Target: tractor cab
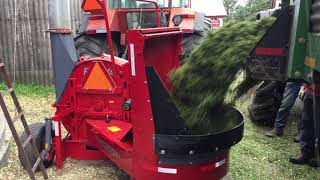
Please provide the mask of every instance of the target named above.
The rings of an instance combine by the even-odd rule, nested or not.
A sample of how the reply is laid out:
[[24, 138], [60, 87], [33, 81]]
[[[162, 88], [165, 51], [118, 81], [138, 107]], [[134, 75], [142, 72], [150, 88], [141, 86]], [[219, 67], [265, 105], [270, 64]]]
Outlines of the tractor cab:
[[[121, 9], [140, 8], [145, 8], [144, 4], [152, 8], [156, 8], [153, 6], [149, 4], [151, 3], [145, 2], [141, 2], [134, 0], [111, 0], [107, 2], [108, 8], [113, 9]], [[191, 6], [191, 1], [189, 0], [157, 0], [157, 4], [158, 3], [160, 8], [190, 8]]]
[[[189, 56], [191, 52], [199, 43], [212, 27], [211, 20], [202, 13], [198, 13], [191, 9], [191, 0], [111, 0], [107, 0], [106, 5], [109, 25], [115, 53], [116, 56], [126, 58], [128, 53], [127, 42], [127, 35], [129, 30], [157, 28], [163, 27], [178, 28], [182, 30], [183, 34], [183, 49], [180, 60], [183, 63]], [[108, 45], [105, 38], [106, 36], [106, 28], [103, 9], [98, 0], [83, 0], [81, 8], [83, 9], [84, 13], [81, 23], [77, 31], [77, 35], [74, 39], [77, 52], [79, 56], [99, 57], [103, 54], [109, 54], [108, 49]]]
[[191, 6], [191, 1], [189, 0], [158, 0], [158, 3], [161, 8], [190, 8]]
[[[199, 22], [203, 23], [206, 17], [198, 18], [195, 11], [191, 9], [191, 0], [160, 0], [156, 1], [152, 0], [107, 0], [108, 15], [110, 24], [110, 28], [113, 38], [116, 42], [120, 42], [120, 46], [124, 46], [126, 43], [126, 33], [132, 29], [141, 29], [161, 27], [179, 27], [186, 33], [192, 33], [198, 30], [197, 28], [202, 26], [195, 25]], [[106, 32], [101, 5], [95, 0], [83, 0], [82, 8], [85, 13], [77, 34], [102, 34]], [[157, 24], [157, 16], [159, 16], [160, 22], [159, 27]]]

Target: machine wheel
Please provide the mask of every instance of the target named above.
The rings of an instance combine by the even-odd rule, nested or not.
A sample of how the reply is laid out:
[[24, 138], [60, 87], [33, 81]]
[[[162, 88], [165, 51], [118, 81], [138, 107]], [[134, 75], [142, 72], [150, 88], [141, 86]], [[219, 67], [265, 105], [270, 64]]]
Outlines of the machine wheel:
[[[106, 39], [106, 34], [95, 34], [91, 35], [85, 34], [78, 34], [74, 39], [76, 49], [79, 56], [83, 56], [98, 57], [102, 55], [104, 53], [108, 54], [109, 53], [107, 40]], [[113, 48], [115, 53], [115, 57], [119, 55], [118, 47], [114, 41], [113, 43]]]
[[280, 107], [284, 90], [285, 84], [273, 81], [271, 82], [265, 81], [253, 94], [250, 99], [248, 109], [250, 117], [252, 121], [261, 124], [268, 125], [272, 126], [274, 123], [279, 107]]
[[183, 35], [183, 39], [182, 43], [183, 51], [180, 60], [181, 63], [184, 63], [191, 54], [194, 48], [196, 48], [201, 43], [203, 39], [208, 33], [211, 29], [212, 24], [211, 23], [211, 19], [207, 18], [206, 19], [204, 22], [205, 23], [205, 27], [203, 31], [199, 31], [192, 33], [187, 33]]
[[[44, 140], [45, 134], [45, 123], [32, 123], [34, 124], [29, 125], [30, 130], [33, 136], [37, 147], [40, 154], [43, 147]], [[25, 151], [28, 158], [31, 164], [32, 167], [34, 163], [35, 163], [37, 158], [35, 157], [33, 152], [32, 149], [31, 144], [29, 144], [25, 147]], [[45, 168], [48, 168], [53, 162], [53, 160], [45, 160], [43, 161]], [[26, 132], [23, 132], [21, 136], [20, 137], [20, 141], [23, 142], [26, 140], [27, 136]], [[23, 167], [26, 168], [26, 165], [23, 160], [20, 151], [19, 154], [19, 159]], [[40, 168], [38, 165], [37, 171], [41, 169]]]

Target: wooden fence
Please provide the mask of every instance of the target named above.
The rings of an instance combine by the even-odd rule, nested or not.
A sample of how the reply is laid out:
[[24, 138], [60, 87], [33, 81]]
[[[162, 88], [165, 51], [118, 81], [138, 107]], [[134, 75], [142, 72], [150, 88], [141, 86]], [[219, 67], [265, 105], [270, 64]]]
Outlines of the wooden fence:
[[[49, 34], [47, 31], [49, 27], [48, 16], [47, 0], [0, 0], [0, 59], [4, 62], [10, 73], [11, 79], [16, 82], [49, 85], [53, 83], [53, 79], [51, 58], [51, 54]], [[75, 30], [79, 25], [81, 17], [81, 0], [71, 0], [71, 8], [72, 26]]]

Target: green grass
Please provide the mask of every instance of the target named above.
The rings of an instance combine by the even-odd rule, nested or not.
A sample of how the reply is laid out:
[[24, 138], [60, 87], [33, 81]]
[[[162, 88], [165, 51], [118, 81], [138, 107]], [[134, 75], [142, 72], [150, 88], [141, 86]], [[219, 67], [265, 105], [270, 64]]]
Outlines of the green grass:
[[245, 130], [243, 140], [231, 150], [231, 158], [230, 173], [233, 178], [238, 180], [245, 179], [281, 179], [285, 180], [290, 179], [309, 179], [311, 180], [320, 179], [320, 170], [304, 165], [305, 166], [291, 164], [288, 160], [289, 156], [299, 153], [299, 144], [292, 141], [297, 131], [297, 123], [298, 117], [291, 117], [283, 137], [271, 138], [265, 136], [264, 133], [271, 128], [265, 127], [260, 127], [252, 123], [246, 115], [245, 109], [246, 103], [239, 109], [242, 109], [245, 115]]
[[[299, 152], [299, 144], [291, 142], [297, 130], [296, 122], [298, 117], [289, 119], [290, 120], [284, 136], [280, 138], [269, 138], [264, 135], [265, 131], [270, 129], [267, 127], [260, 127], [254, 124], [248, 119], [246, 109], [247, 104], [245, 102], [240, 108], [245, 116], [245, 130], [243, 140], [231, 149], [230, 163], [230, 174], [232, 178], [236, 180], [277, 179], [283, 180], [292, 179], [315, 180], [320, 178], [320, 170], [305, 166], [294, 165], [288, 162], [288, 157]], [[30, 103], [37, 107], [44, 107], [44, 110], [39, 110], [39, 108], [30, 108], [25, 110], [29, 113], [28, 116], [32, 119], [38, 119], [35, 117], [43, 117], [47, 116], [50, 106], [53, 101], [54, 93], [54, 86], [47, 87], [36, 85], [15, 84], [15, 89], [20, 99], [21, 103], [28, 103], [24, 106], [28, 108]], [[0, 89], [4, 89], [4, 85], [0, 83]]]
[[[14, 89], [17, 94], [25, 96], [33, 96], [46, 97], [55, 93], [54, 86], [44, 86], [32, 84], [14, 84]], [[0, 83], [0, 90], [7, 90], [7, 88], [5, 84], [4, 83]]]

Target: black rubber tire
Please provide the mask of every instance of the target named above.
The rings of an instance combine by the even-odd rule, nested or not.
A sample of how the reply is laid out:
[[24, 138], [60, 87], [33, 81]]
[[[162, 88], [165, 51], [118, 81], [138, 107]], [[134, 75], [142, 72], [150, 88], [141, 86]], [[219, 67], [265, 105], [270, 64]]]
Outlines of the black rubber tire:
[[[45, 135], [45, 123], [34, 123], [30, 125], [29, 126], [29, 127], [34, 139], [39, 152], [40, 154]], [[30, 143], [25, 147], [25, 151], [28, 158], [32, 166], [35, 164], [36, 160], [36, 158], [33, 153], [31, 144]], [[49, 161], [48, 160], [44, 160], [43, 163], [46, 169], [47, 168], [53, 163], [53, 160]], [[26, 139], [27, 137], [26, 132], [23, 132], [20, 137], [20, 141], [23, 143]], [[19, 159], [23, 167], [26, 169], [26, 165], [23, 160], [20, 151], [19, 154]], [[41, 170], [40, 169], [39, 165], [38, 168], [35, 170], [37, 171]]]
[[[109, 54], [108, 45], [106, 38], [106, 34], [94, 34], [90, 35], [86, 34], [78, 34], [74, 39], [76, 49], [79, 56], [83, 56], [98, 57], [102, 55], [103, 53], [108, 54]], [[113, 43], [113, 47], [115, 54], [115, 56], [119, 56], [119, 50], [118, 46], [114, 41]]]
[[271, 126], [273, 125], [282, 100], [285, 84], [273, 81], [272, 82], [268, 81], [265, 81], [252, 95], [250, 99], [248, 108], [249, 114], [250, 117], [252, 121], [257, 123]]
[[204, 22], [205, 23], [205, 27], [203, 31], [197, 31], [193, 33], [185, 33], [183, 36], [182, 46], [183, 48], [182, 55], [180, 59], [180, 64], [184, 63], [191, 54], [194, 48], [195, 49], [201, 43], [203, 39], [208, 33], [211, 29], [212, 24], [211, 19], [207, 18], [206, 19]]
[[320, 31], [320, 22], [319, 18], [320, 14], [320, 0], [313, 0], [311, 7], [310, 20], [310, 26], [311, 32], [319, 33]]
[[102, 55], [103, 53], [107, 53], [107, 46], [106, 35], [104, 34], [96, 34], [92, 35], [82, 34], [78, 34], [74, 39], [76, 49], [79, 56], [83, 56], [85, 55], [93, 57], [98, 57]]

